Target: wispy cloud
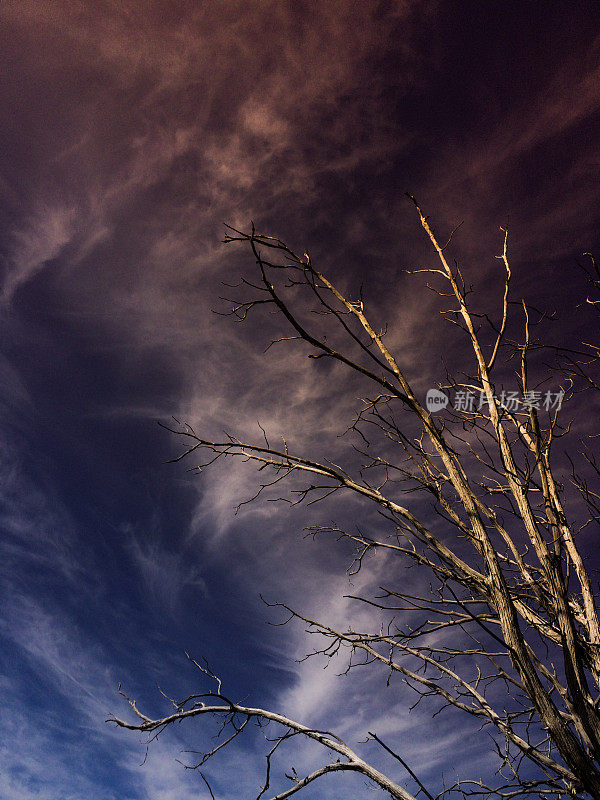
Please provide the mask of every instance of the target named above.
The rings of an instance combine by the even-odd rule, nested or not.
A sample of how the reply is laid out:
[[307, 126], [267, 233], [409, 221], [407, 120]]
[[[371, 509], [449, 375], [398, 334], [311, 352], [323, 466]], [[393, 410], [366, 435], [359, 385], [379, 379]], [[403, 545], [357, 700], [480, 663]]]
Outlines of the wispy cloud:
[[13, 247], [7, 274], [4, 277], [2, 288], [3, 303], [9, 303], [18, 287], [23, 283], [30, 279], [50, 261], [56, 258], [72, 238], [75, 215], [75, 209], [59, 206], [37, 208], [29, 219], [26, 227], [13, 232]]
[[[0, 797], [17, 799], [92, 796], [108, 800], [114, 798], [165, 800], [176, 797], [191, 798], [197, 796], [197, 780], [186, 774], [176, 762], [183, 747], [173, 738], [155, 744], [144, 768], [139, 765], [144, 759], [145, 747], [103, 721], [120, 702], [115, 689], [119, 678], [128, 678], [132, 684], [131, 666], [113, 662], [103, 645], [64, 617], [58, 618], [48, 609], [42, 609], [33, 600], [21, 599], [7, 604], [4, 632], [16, 647], [19, 660], [25, 655], [25, 670], [43, 687], [41, 692], [36, 688], [37, 703], [31, 706], [26, 680], [4, 678], [3, 688], [10, 700], [3, 705], [2, 714], [5, 743], [0, 750], [3, 779]], [[102, 773], [107, 770], [114, 774], [116, 768], [121, 772], [111, 782], [106, 781]], [[30, 708], [29, 713], [23, 714], [23, 708]]]
[[174, 615], [182, 612], [181, 602], [183, 593], [191, 589], [201, 594], [206, 592], [206, 585], [198, 565], [189, 562], [189, 555], [184, 552], [168, 551], [156, 536], [148, 531], [135, 533], [131, 531], [130, 536], [129, 550], [136, 573], [144, 583], [144, 597], [152, 599], [160, 608]]

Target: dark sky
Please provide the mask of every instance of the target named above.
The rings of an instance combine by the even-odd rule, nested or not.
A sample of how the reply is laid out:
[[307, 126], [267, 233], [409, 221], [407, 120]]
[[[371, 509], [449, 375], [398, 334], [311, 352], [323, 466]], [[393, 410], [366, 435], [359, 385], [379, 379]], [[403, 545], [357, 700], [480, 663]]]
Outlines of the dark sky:
[[[302, 629], [268, 626], [277, 617], [260, 602], [259, 592], [340, 624], [367, 614], [348, 600], [347, 551], [300, 535], [312, 519], [333, 519], [337, 507], [305, 509], [258, 502], [234, 515], [234, 505], [254, 492], [256, 472], [231, 465], [193, 477], [180, 465], [166, 465], [178, 445], [154, 420], [186, 419], [210, 434], [226, 429], [256, 439], [258, 420], [275, 436], [285, 434], [302, 452], [339, 452], [341, 434], [357, 407], [357, 390], [290, 347], [266, 348], [277, 323], [258, 314], [244, 327], [214, 313], [226, 283], [253, 272], [247, 252], [222, 244], [224, 222], [257, 228], [290, 241], [352, 295], [362, 283], [369, 313], [390, 325], [390, 340], [420, 391], [443, 377], [440, 357], [462, 352], [439, 322], [437, 299], [401, 270], [434, 262], [405, 191], [415, 195], [443, 238], [460, 222], [453, 249], [485, 304], [499, 303], [501, 226], [508, 226], [516, 295], [559, 314], [553, 336], [566, 341], [578, 326], [566, 312], [586, 290], [577, 260], [600, 246], [600, 7], [597, 2], [304, 1], [4, 0], [0, 6], [0, 643], [0, 798], [8, 800], [190, 800], [204, 791], [198, 778], [174, 762], [184, 748], [202, 746], [200, 729], [178, 729], [152, 745], [146, 764], [140, 738], [104, 725], [109, 710], [121, 711], [118, 682], [158, 714], [157, 682], [170, 694], [186, 694], [198, 681], [183, 652], [207, 658], [232, 696], [283, 710], [314, 726], [326, 724], [355, 744], [371, 729], [399, 744], [409, 764], [436, 785], [467, 764], [477, 778], [492, 764], [473, 731], [448, 713], [429, 725], [432, 708], [422, 705], [409, 716], [405, 693], [386, 694], [379, 673], [342, 679], [316, 661], [296, 662], [310, 648]], [[206, 769], [221, 800], [250, 795], [261, 779], [261, 753], [252, 741]], [[308, 797], [371, 796], [361, 783], [331, 781]], [[354, 581], [353, 594], [376, 585], [387, 566], [374, 559]], [[310, 752], [300, 751], [295, 766], [310, 762]]]

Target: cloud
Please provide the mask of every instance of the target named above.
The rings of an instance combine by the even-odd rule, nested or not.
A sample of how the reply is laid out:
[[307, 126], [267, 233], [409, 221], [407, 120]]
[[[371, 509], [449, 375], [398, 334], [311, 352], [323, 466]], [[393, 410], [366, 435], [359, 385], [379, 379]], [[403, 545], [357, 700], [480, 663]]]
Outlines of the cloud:
[[[18, 660], [26, 656], [24, 671], [33, 675], [43, 688], [39, 698], [38, 689], [28, 692], [26, 680], [16, 675], [3, 678], [3, 685], [8, 701], [2, 708], [3, 729], [10, 744], [0, 747], [0, 768], [4, 774], [0, 797], [18, 799], [63, 797], [67, 800], [89, 795], [107, 800], [125, 798], [129, 800], [168, 800], [175, 797], [187, 799], [197, 796], [197, 778], [186, 774], [176, 762], [183, 747], [174, 736], [153, 744], [145, 767], [139, 766], [146, 749], [133, 737], [105, 723], [106, 716], [120, 703], [116, 693], [117, 678], [129, 678], [130, 685], [134, 682], [129, 665], [114, 662], [104, 646], [66, 617], [55, 616], [50, 608], [42, 609], [33, 599], [12, 599], [6, 604], [3, 631], [17, 647]], [[112, 779], [106, 781], [105, 770], [111, 771]]]
[[50, 261], [58, 257], [62, 250], [71, 240], [74, 228], [75, 209], [59, 206], [37, 208], [28, 221], [27, 227], [13, 232], [13, 249], [7, 274], [4, 277], [2, 287], [2, 300], [4, 304], [9, 303], [20, 285], [30, 279]]
[[[590, 55], [599, 47], [597, 38], [583, 54], [570, 54], [550, 72], [523, 86], [503, 113], [482, 113], [474, 119], [472, 127], [458, 139], [447, 139], [434, 145], [428, 169], [428, 174], [418, 192], [426, 213], [430, 213], [438, 228], [448, 232], [462, 221], [466, 224], [454, 239], [463, 265], [471, 261], [480, 281], [498, 269], [492, 258], [502, 250], [500, 225], [508, 226], [510, 234], [509, 252], [516, 267], [519, 259], [528, 263], [576, 256], [594, 240], [594, 211], [599, 199], [597, 175], [598, 165], [591, 136], [583, 131], [592, 128], [600, 105], [596, 89], [600, 74]], [[561, 174], [558, 183], [553, 176], [557, 169]]]
[[201, 568], [194, 563], [190, 563], [189, 555], [182, 551], [168, 551], [151, 532], [137, 533], [131, 532], [128, 548], [137, 574], [133, 582], [137, 583], [141, 577], [144, 587], [144, 597], [149, 599], [174, 616], [182, 611], [182, 595], [189, 590], [195, 590], [201, 594], [206, 594], [206, 584], [201, 575]]
[[[0, 439], [3, 443], [3, 453], [0, 459], [0, 474], [2, 478], [2, 488], [0, 492], [0, 523], [3, 533], [0, 549], [6, 566], [11, 566], [3, 575], [2, 580], [15, 591], [20, 585], [21, 589], [31, 584], [33, 573], [38, 581], [68, 580], [74, 586], [80, 581], [86, 570], [85, 560], [75, 546], [77, 532], [71, 515], [61, 502], [38, 486], [34, 485], [26, 473], [21, 458], [15, 451], [14, 438], [0, 433]], [[86, 585], [92, 589], [93, 580], [89, 580]]]
[[[105, 81], [99, 93], [66, 79], [57, 103], [75, 117], [73, 128], [56, 130], [51, 116], [48, 128], [37, 131], [29, 155], [34, 177], [36, 164], [49, 164], [36, 181], [31, 208], [23, 195], [25, 223], [14, 234], [17, 244], [11, 278], [5, 289], [8, 299], [18, 283], [58, 255], [76, 230], [87, 230], [86, 241], [70, 259], [78, 261], [104, 242], [129, 206], [139, 201], [147, 189], [167, 180], [189, 179], [176, 169], [179, 161], [188, 158], [188, 177], [196, 176], [196, 185], [184, 189], [190, 211], [198, 217], [186, 235], [190, 240], [216, 229], [223, 215], [234, 222], [271, 211], [278, 197], [293, 196], [296, 207], [316, 200], [315, 175], [326, 173], [348, 174], [360, 163], [398, 146], [395, 138], [382, 132], [375, 100], [362, 87], [364, 63], [389, 35], [367, 7], [336, 3], [318, 9], [318, 24], [308, 23], [292, 9], [278, 3], [258, 8], [233, 2], [200, 8], [182, 20], [144, 12], [142, 25], [135, 26], [144, 6], [133, 3], [122, 11], [107, 3], [102, 21], [67, 3], [48, 9], [26, 1], [17, 8], [9, 3], [2, 9], [17, 35], [40, 42], [51, 33], [54, 47], [44, 54], [57, 71], [88, 70]], [[362, 92], [369, 145], [346, 141], [354, 135], [346, 120], [356, 118], [354, 104], [341, 113], [335, 98]], [[319, 159], [313, 147], [305, 149], [299, 143], [313, 130], [323, 144], [319, 130], [325, 123], [333, 147]], [[47, 199], [59, 184], [63, 195], [72, 195], [74, 205], [54, 207]], [[410, 5], [397, 3], [389, 17], [396, 24], [406, 19]], [[258, 51], [247, 44], [257, 35], [263, 35], [263, 46]], [[170, 218], [181, 212], [181, 200], [174, 209], [169, 187]], [[151, 246], [154, 233], [146, 229], [143, 236]], [[154, 234], [159, 238], [164, 234], [159, 223]]]

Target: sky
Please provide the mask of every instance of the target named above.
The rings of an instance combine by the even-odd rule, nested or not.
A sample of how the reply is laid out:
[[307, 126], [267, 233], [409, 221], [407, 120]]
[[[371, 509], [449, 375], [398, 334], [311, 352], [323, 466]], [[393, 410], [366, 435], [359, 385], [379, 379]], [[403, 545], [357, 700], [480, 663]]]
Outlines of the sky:
[[[185, 0], [4, 0], [0, 5], [0, 667], [0, 799], [5, 800], [185, 800], [208, 795], [199, 777], [176, 762], [208, 739], [202, 726], [180, 726], [146, 748], [144, 738], [105, 724], [108, 714], [126, 712], [116, 690], [119, 683], [153, 714], [165, 709], [157, 684], [171, 695], [188, 695], [199, 679], [184, 653], [207, 659], [230, 695], [333, 729], [357, 747], [369, 729], [397, 744], [410, 766], [438, 789], [466, 765], [478, 778], [492, 768], [474, 730], [448, 712], [431, 724], [431, 706], [409, 711], [403, 688], [390, 691], [378, 671], [341, 677], [316, 659], [298, 661], [312, 647], [301, 626], [277, 627], [278, 613], [262, 604], [260, 594], [336, 624], [362, 620], [367, 612], [343, 596], [377, 586], [388, 566], [373, 559], [358, 576], [347, 576], [348, 551], [333, 542], [302, 537], [306, 525], [361, 515], [361, 525], [377, 524], [370, 513], [351, 504], [307, 507], [257, 501], [235, 513], [235, 505], [253, 494], [258, 475], [244, 465], [218, 465], [198, 476], [169, 461], [181, 444], [155, 423], [178, 418], [213, 436], [227, 430], [256, 440], [259, 424], [305, 453], [340, 453], [345, 445], [339, 438], [358, 408], [359, 386], [324, 371], [295, 344], [265, 349], [282, 325], [260, 313], [241, 325], [224, 316], [226, 284], [253, 275], [249, 252], [222, 243], [225, 222], [284, 238], [353, 296], [362, 285], [367, 309], [378, 322], [386, 321], [401, 363], [422, 393], [443, 377], [442, 359], [462, 352], [440, 320], [436, 298], [403, 269], [431, 265], [433, 257], [406, 193], [414, 194], [443, 238], [461, 222], [452, 246], [484, 304], [499, 302], [502, 226], [507, 227], [516, 295], [558, 315], [554, 340], [566, 341], [588, 323], [568, 312], [586, 292], [580, 254], [600, 251], [600, 8], [596, 2], [353, 1]], [[251, 738], [205, 768], [219, 800], [256, 795], [263, 769], [261, 741]], [[309, 797], [371, 797], [361, 780], [330, 778]], [[401, 782], [397, 764], [378, 752], [378, 766]], [[312, 754], [299, 748], [295, 765], [310, 764]]]

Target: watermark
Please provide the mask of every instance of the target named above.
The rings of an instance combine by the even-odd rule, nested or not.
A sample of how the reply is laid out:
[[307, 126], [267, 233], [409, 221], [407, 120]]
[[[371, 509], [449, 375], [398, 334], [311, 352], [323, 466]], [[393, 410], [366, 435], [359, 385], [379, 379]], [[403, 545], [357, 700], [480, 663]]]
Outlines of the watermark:
[[[544, 391], [528, 390], [522, 393], [502, 390], [494, 399], [498, 405], [509, 412], [526, 411], [532, 409], [550, 411], [557, 411], [561, 409], [564, 396], [563, 390], [555, 391], [548, 390]], [[461, 412], [478, 412], [489, 403], [485, 391], [455, 390], [452, 409]], [[432, 388], [427, 391], [426, 398], [426, 408], [431, 413], [440, 412], [450, 404], [450, 395], [438, 389]]]
[[426, 406], [428, 411], [432, 413], [443, 410], [448, 405], [449, 397], [443, 392], [437, 389], [433, 388], [428, 390], [426, 397]]

